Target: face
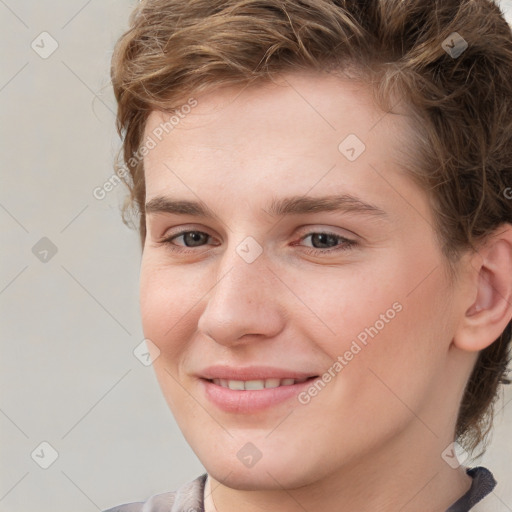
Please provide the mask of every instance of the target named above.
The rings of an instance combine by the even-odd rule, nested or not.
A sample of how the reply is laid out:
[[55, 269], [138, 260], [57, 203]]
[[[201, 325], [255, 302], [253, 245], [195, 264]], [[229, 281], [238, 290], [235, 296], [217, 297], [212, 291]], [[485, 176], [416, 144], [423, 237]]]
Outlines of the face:
[[456, 297], [446, 278], [443, 259], [434, 237], [432, 216], [426, 195], [399, 168], [399, 155], [409, 130], [405, 115], [385, 115], [372, 103], [370, 91], [362, 85], [332, 76], [293, 73], [280, 83], [241, 88], [225, 88], [196, 96], [197, 104], [166, 134], [159, 128], [168, 117], [153, 111], [146, 126], [146, 137], [162, 138], [146, 156], [147, 232], [141, 268], [141, 308], [144, 332], [160, 353], [153, 365], [165, 397], [185, 437], [211, 476], [234, 488], [292, 488], [311, 483], [373, 456], [402, 439], [424, 436], [427, 441], [433, 435], [417, 418], [436, 430], [443, 387], [447, 385], [446, 360], [456, 323]]

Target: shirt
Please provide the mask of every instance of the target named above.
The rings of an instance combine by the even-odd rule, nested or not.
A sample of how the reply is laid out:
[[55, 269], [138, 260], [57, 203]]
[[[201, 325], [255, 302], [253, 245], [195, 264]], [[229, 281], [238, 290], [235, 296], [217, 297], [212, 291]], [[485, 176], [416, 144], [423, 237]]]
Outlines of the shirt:
[[[204, 512], [205, 489], [207, 478], [206, 473], [188, 482], [175, 491], [153, 495], [143, 502], [130, 503], [117, 506], [102, 512]], [[448, 508], [446, 512], [499, 512], [511, 509], [501, 508], [498, 499], [492, 501], [487, 499], [482, 502], [484, 497], [492, 497], [491, 492], [496, 485], [496, 481], [490, 471], [484, 467], [466, 468], [466, 473], [472, 477], [472, 483], [470, 488], [464, 495]]]

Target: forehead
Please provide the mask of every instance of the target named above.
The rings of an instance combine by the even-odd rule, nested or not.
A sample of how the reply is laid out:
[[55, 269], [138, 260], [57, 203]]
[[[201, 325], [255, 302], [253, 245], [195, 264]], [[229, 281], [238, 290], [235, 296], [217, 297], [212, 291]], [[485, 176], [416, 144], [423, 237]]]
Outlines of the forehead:
[[[216, 192], [217, 197], [233, 202], [235, 196], [247, 201], [276, 194], [282, 187], [292, 194], [321, 193], [363, 193], [378, 199], [385, 192], [393, 194], [389, 181], [405, 179], [399, 172], [400, 152], [406, 142], [409, 125], [405, 116], [386, 114], [373, 101], [372, 91], [367, 85], [330, 75], [296, 73], [283, 76], [275, 83], [220, 88], [193, 98], [194, 108], [177, 109], [178, 114], [170, 124], [170, 115], [153, 110], [146, 125], [145, 140], [154, 139], [155, 146], [144, 158], [147, 198], [162, 195], [171, 190], [190, 197], [192, 192]], [[380, 173], [386, 174], [388, 181], [378, 177]], [[413, 183], [403, 183], [407, 187], [412, 187]]]
[[[198, 137], [227, 146], [243, 142], [247, 148], [252, 140], [260, 140], [267, 134], [311, 135], [316, 132], [320, 138], [329, 132], [339, 138], [347, 128], [363, 137], [383, 118], [384, 114], [373, 102], [370, 88], [364, 84], [328, 74], [304, 72], [283, 75], [270, 82], [264, 82], [251, 85], [219, 87], [193, 98], [195, 104], [193, 109], [189, 108], [192, 98], [183, 99], [172, 122], [172, 130], [164, 130], [163, 136], [193, 128], [197, 130], [191, 137]], [[152, 111], [146, 125], [146, 135], [151, 134], [174, 116], [158, 111]], [[250, 141], [245, 138], [245, 131], [251, 131], [253, 136]], [[279, 145], [292, 140], [280, 138]]]

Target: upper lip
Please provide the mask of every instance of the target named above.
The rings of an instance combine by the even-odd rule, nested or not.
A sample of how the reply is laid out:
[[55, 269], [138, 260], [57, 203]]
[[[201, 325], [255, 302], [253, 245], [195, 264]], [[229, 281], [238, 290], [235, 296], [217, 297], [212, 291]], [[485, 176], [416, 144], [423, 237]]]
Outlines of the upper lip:
[[209, 380], [214, 379], [220, 379], [246, 381], [253, 380], [262, 380], [274, 378], [283, 379], [304, 379], [318, 375], [313, 372], [309, 373], [274, 367], [255, 366], [245, 367], [235, 367], [220, 365], [207, 367], [198, 373], [199, 377]]

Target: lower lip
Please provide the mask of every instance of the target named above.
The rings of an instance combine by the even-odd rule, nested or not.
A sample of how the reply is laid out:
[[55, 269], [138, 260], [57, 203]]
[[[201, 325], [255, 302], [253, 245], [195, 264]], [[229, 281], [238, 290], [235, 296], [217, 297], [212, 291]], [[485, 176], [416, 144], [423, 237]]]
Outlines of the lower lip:
[[314, 377], [301, 383], [273, 388], [267, 388], [260, 390], [233, 390], [215, 384], [205, 379], [199, 379], [209, 400], [223, 411], [234, 413], [251, 413], [263, 410], [282, 403], [292, 398], [297, 398], [299, 393], [319, 377]]

